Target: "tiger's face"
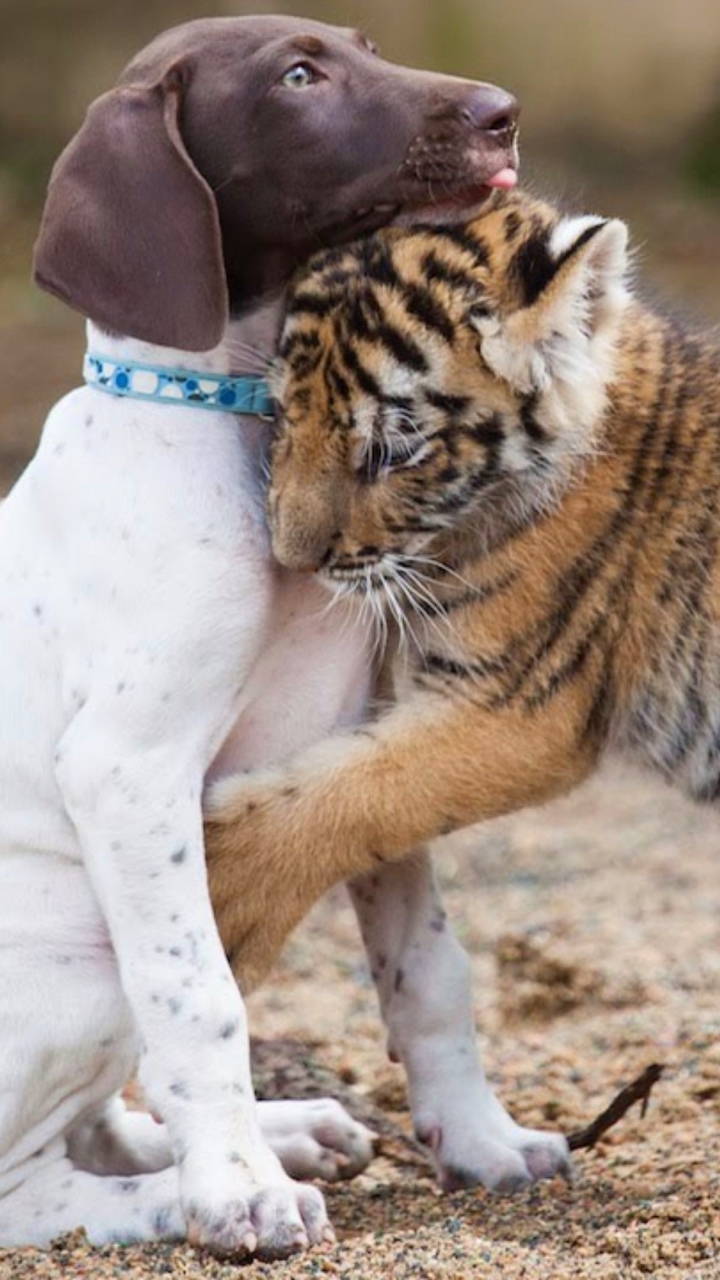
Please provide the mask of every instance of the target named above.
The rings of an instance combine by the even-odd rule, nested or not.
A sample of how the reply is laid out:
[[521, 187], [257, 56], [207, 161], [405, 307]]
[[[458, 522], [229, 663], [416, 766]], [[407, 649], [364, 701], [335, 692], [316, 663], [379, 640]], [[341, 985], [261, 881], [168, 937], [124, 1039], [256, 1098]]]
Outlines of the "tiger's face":
[[275, 556], [288, 568], [314, 570], [340, 591], [371, 592], [388, 586], [415, 560], [430, 558], [449, 531], [481, 518], [488, 504], [506, 496], [531, 511], [548, 502], [579, 459], [591, 452], [614, 368], [616, 339], [625, 302], [626, 228], [598, 218], [565, 218], [547, 206], [517, 192], [465, 227], [390, 229], [346, 248], [318, 253], [293, 284], [273, 387], [279, 407], [279, 430], [273, 447], [269, 512]]

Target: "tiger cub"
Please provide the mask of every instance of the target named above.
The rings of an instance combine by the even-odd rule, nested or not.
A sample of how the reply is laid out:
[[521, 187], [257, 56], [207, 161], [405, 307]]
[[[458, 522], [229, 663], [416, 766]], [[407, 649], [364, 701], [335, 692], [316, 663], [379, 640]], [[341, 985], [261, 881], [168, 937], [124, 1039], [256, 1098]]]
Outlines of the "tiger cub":
[[[247, 928], [256, 950], [270, 955], [315, 898], [331, 883], [366, 871], [437, 835], [562, 794], [583, 780], [608, 748], [632, 754], [702, 801], [720, 799], [720, 350], [713, 340], [689, 334], [634, 301], [626, 283], [626, 228], [618, 221], [568, 217], [524, 194], [511, 194], [464, 228], [389, 229], [355, 245], [318, 254], [295, 283], [284, 331], [276, 391], [281, 410], [269, 499], [274, 551], [283, 565], [315, 571], [337, 596], [354, 595], [379, 617], [395, 619], [394, 702], [372, 723], [311, 749], [283, 774], [224, 782], [214, 796], [210, 856], [233, 857], [235, 884], [247, 883]], [[293, 895], [274, 892], [282, 877], [292, 877]]]

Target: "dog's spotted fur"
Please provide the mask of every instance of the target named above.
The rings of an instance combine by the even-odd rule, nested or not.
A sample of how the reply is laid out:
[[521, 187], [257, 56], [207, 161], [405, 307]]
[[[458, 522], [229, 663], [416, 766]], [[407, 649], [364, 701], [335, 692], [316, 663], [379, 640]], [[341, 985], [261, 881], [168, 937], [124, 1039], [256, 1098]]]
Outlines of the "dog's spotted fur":
[[[268, 424], [178, 405], [122, 400], [83, 386], [52, 409], [36, 456], [0, 510], [0, 1011], [0, 1245], [41, 1245], [81, 1225], [93, 1243], [180, 1237], [222, 1251], [283, 1255], [326, 1238], [329, 1228], [321, 1194], [287, 1175], [341, 1177], [365, 1167], [373, 1152], [369, 1133], [333, 1102], [254, 1105], [245, 1014], [213, 920], [204, 859], [201, 798], [207, 776], [281, 758], [361, 715], [371, 671], [367, 636], [343, 637], [341, 619], [318, 620], [323, 589], [273, 563], [261, 507]], [[203, 19], [166, 31], [132, 61], [117, 86], [97, 100], [53, 171], [35, 257], [37, 281], [91, 318], [89, 344], [99, 358], [219, 374], [252, 372], [275, 352], [285, 282], [313, 246], [381, 225], [407, 205], [427, 201], [435, 174], [416, 154], [427, 132], [448, 166], [445, 193], [464, 204], [485, 180], [514, 160], [514, 100], [494, 87], [388, 65], [358, 32], [268, 15], [254, 18]], [[128, 1114], [116, 1095], [138, 1062], [147, 1100], [165, 1126]], [[470, 1023], [465, 1006], [447, 1020], [455, 1040]], [[477, 1063], [475, 1088], [490, 1093]], [[379, 916], [385, 897], [381, 882], [374, 892]]]

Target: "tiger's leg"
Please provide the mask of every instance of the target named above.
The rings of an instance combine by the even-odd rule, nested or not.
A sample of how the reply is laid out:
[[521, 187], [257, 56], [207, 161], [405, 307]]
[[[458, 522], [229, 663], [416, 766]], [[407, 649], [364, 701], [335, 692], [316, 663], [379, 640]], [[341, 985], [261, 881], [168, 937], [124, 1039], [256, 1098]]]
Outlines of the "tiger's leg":
[[601, 743], [587, 731], [593, 686], [569, 681], [544, 709], [528, 711], [517, 703], [501, 711], [487, 710], [468, 698], [423, 691], [393, 708], [373, 725], [330, 739], [306, 752], [284, 772], [224, 778], [206, 797], [206, 846], [210, 883], [220, 931], [237, 975], [250, 980], [267, 971], [290, 931], [329, 886], [403, 859], [407, 850], [441, 834], [563, 794], [587, 776], [596, 761]]
[[429, 854], [422, 849], [396, 865], [386, 866], [349, 885], [388, 1034], [388, 1050], [391, 1058], [404, 1064], [416, 1135], [429, 1147], [442, 1188], [449, 1191], [479, 1183], [494, 1191], [513, 1190], [534, 1180], [570, 1171], [566, 1140], [559, 1135], [524, 1129], [515, 1123], [495, 1097], [483, 1072], [475, 1031], [469, 959], [449, 928], [439, 895]]

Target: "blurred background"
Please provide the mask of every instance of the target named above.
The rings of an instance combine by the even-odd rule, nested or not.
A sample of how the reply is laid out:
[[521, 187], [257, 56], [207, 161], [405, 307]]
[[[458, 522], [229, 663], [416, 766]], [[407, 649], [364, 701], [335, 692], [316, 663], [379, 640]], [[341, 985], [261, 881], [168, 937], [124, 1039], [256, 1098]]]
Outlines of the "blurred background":
[[712, 320], [720, 319], [720, 3], [712, 0], [458, 0], [220, 0], [153, 0], [0, 0], [0, 374], [3, 393], [0, 409], [0, 492], [17, 473], [33, 444], [43, 415], [58, 393], [77, 381], [83, 336], [80, 319], [29, 285], [30, 255], [51, 161], [80, 123], [89, 100], [109, 87], [128, 58], [163, 27], [210, 13], [301, 12], [328, 21], [363, 26], [389, 58], [494, 81], [516, 91], [524, 105], [522, 136], [525, 181], [578, 207], [617, 214], [630, 220], [646, 290], [666, 305]]

